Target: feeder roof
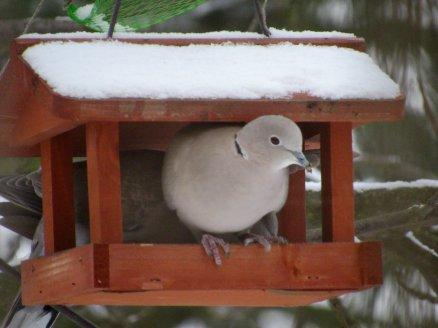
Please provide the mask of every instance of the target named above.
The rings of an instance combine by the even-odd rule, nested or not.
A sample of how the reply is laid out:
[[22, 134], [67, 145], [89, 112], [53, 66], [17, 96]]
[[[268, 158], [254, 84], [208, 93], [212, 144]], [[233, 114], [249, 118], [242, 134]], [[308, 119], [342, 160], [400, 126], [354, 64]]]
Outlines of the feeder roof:
[[40, 44], [30, 47], [23, 53], [23, 57], [33, 70], [58, 94], [69, 97], [95, 99], [119, 98], [180, 99], [218, 99], [222, 98], [243, 99], [274, 99], [291, 98], [298, 93], [306, 93], [312, 96], [333, 100], [361, 98], [366, 99], [384, 99], [395, 98], [401, 94], [398, 85], [382, 72], [367, 54], [353, 50], [334, 46], [324, 47], [309, 45], [294, 45], [289, 43], [269, 45], [228, 44], [192, 45], [186, 47], [106, 41], [92, 41], [79, 43], [67, 42], [55, 42]]
[[396, 84], [374, 64], [366, 53], [364, 40], [353, 35], [336, 32], [295, 32], [272, 30], [273, 38], [267, 38], [254, 33], [220, 32], [197, 34], [146, 34], [132, 33], [116, 34], [114, 41], [105, 41], [99, 33], [67, 33], [43, 35], [29, 34], [16, 39], [11, 46], [11, 58], [0, 80], [0, 154], [37, 154], [39, 142], [89, 122], [107, 121], [126, 122], [241, 122], [251, 120], [261, 115], [274, 114], [283, 115], [299, 122], [322, 122], [339, 121], [360, 124], [375, 121], [394, 121], [403, 116], [404, 98]]

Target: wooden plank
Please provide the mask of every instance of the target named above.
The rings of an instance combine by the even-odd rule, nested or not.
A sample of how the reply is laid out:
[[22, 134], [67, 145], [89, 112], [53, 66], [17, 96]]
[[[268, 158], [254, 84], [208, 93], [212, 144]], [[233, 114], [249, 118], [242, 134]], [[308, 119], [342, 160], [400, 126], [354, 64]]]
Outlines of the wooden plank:
[[288, 198], [280, 214], [279, 227], [280, 235], [286, 237], [291, 243], [304, 243], [306, 240], [306, 202], [305, 179], [305, 171], [301, 170], [291, 175], [289, 182], [289, 191]]
[[360, 269], [362, 273], [363, 280], [362, 281], [364, 287], [367, 288], [377, 285], [383, 284], [382, 252], [382, 247], [381, 243], [365, 244], [359, 243], [359, 247]]
[[[251, 247], [231, 246], [231, 256], [225, 259], [223, 266], [219, 268], [215, 266], [199, 245], [182, 245], [177, 247], [170, 245], [134, 245], [113, 244], [109, 246], [110, 276], [110, 290], [121, 291], [209, 289], [298, 289], [302, 290], [353, 289], [361, 288], [363, 279], [359, 263], [359, 245], [352, 243], [334, 243], [326, 244], [292, 244], [281, 246], [275, 245], [269, 253], [265, 252], [262, 247], [255, 245]], [[364, 254], [372, 256], [369, 252]]]
[[[60, 118], [57, 112], [52, 92], [45, 82], [41, 79], [36, 77], [34, 73], [26, 64], [22, 62], [25, 73], [31, 81], [31, 94], [27, 97], [27, 101], [23, 104], [17, 120], [10, 137], [8, 146], [12, 148], [30, 146], [32, 146], [42, 141], [72, 129], [80, 124], [67, 119]], [[21, 87], [17, 84], [16, 89]]]
[[44, 240], [45, 254], [50, 255], [58, 251], [75, 247], [75, 222], [73, 184], [72, 142], [71, 136], [67, 133], [46, 140], [41, 145], [41, 161], [42, 171], [43, 201], [44, 233]]
[[321, 163], [322, 185], [322, 214], [323, 218], [322, 227], [323, 241], [329, 241], [344, 242], [353, 241], [354, 237], [354, 203], [353, 180], [352, 123], [326, 123], [321, 125]]
[[[227, 38], [156, 38], [139, 38], [135, 39], [125, 38], [112, 38], [120, 42], [126, 42], [140, 44], [156, 44], [172, 46], [185, 46], [193, 44], [218, 44], [226, 42], [236, 44], [246, 44], [265, 45], [289, 42], [293, 44], [306, 44], [326, 46], [335, 46], [349, 48], [364, 52], [366, 49], [365, 39], [361, 38], [352, 37], [354, 38]], [[44, 42], [62, 41], [66, 41], [66, 38], [20, 38], [14, 40], [13, 45], [14, 53], [20, 54], [24, 52], [24, 50], [33, 45]], [[79, 42], [85, 42], [90, 41], [90, 38], [75, 38], [70, 41]]]
[[[286, 290], [301, 291], [315, 291], [318, 297], [325, 297], [329, 291], [339, 292], [358, 290], [381, 283], [381, 243], [366, 242], [362, 243], [332, 243], [275, 245], [270, 252], [266, 252], [258, 245], [248, 246], [232, 245], [230, 258], [225, 259], [223, 266], [217, 268], [199, 245], [147, 245], [127, 244], [89, 245], [58, 253], [52, 256], [26, 261], [23, 266], [23, 294], [26, 304], [58, 304], [62, 303], [89, 304], [98, 300], [98, 304], [115, 304], [182, 305], [232, 305], [271, 306], [280, 304], [293, 305], [299, 298], [277, 298], [273, 296], [290, 295]], [[250, 295], [261, 295], [268, 290], [272, 290], [272, 294], [266, 294], [266, 300], [251, 301]], [[208, 297], [228, 292], [228, 297], [208, 301]], [[88, 294], [104, 290], [106, 297], [101, 294]], [[372, 264], [375, 268], [368, 268], [366, 263]], [[297, 295], [305, 298], [306, 293]]]
[[17, 119], [19, 111], [28, 98], [31, 92], [31, 80], [25, 70], [19, 57], [11, 55], [9, 60], [3, 73], [0, 77], [0, 122], [4, 119]]
[[124, 292], [96, 292], [64, 298], [57, 301], [57, 304], [91, 305], [96, 304], [127, 306], [233, 306], [256, 307], [286, 307], [303, 306], [342, 295], [351, 291], [346, 290], [340, 291], [294, 291], [272, 290], [193, 290], [189, 291], [158, 291], [136, 292], [122, 293]]
[[242, 122], [249, 121], [263, 115], [277, 114], [285, 116], [297, 122], [326, 122], [333, 121], [342, 122], [349, 121], [359, 123], [363, 123], [375, 121], [394, 121], [403, 117], [404, 95], [394, 99], [373, 100], [365, 99], [350, 99], [330, 101], [314, 97], [308, 95], [275, 100], [267, 99], [244, 100], [240, 99], [165, 99], [159, 100], [130, 98], [125, 100], [117, 98], [101, 100], [71, 98], [55, 95], [57, 112], [63, 118], [76, 121], [128, 121], [137, 122], [141, 121], [176, 122]]
[[103, 287], [94, 283], [97, 276], [94, 271], [95, 263], [95, 259], [99, 257], [94, 254], [95, 245], [88, 245], [66, 251], [57, 253], [53, 256], [45, 257], [24, 261], [21, 268], [22, 284], [22, 295], [24, 304], [49, 304], [62, 297], [67, 297], [101, 289]]
[[119, 158], [119, 128], [118, 123], [110, 122], [105, 123], [87, 123], [86, 128], [87, 173], [88, 181], [88, 186], [91, 242], [96, 243], [121, 243], [123, 238], [122, 225], [121, 192], [120, 163]]

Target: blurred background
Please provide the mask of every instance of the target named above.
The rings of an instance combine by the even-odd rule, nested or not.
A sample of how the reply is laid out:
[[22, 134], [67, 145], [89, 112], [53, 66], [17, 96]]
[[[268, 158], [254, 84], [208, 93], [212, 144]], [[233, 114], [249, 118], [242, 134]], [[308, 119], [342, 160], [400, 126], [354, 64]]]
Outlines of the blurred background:
[[[356, 192], [356, 207], [358, 223], [358, 237], [362, 240], [382, 240], [384, 244], [384, 284], [378, 288], [305, 307], [286, 309], [218, 308], [179, 308], [107, 307], [97, 306], [78, 308], [79, 312], [103, 327], [438, 327], [438, 188], [425, 183], [421, 188], [367, 189]], [[339, 31], [353, 33], [366, 39], [369, 53], [380, 67], [398, 82], [407, 97], [406, 117], [400, 122], [372, 124], [354, 129], [354, 150], [359, 154], [355, 159], [355, 181], [386, 181], [428, 179], [438, 179], [438, 0], [269, 0], [267, 4], [268, 26], [293, 30]], [[177, 31], [181, 32], [227, 30], [253, 30], [257, 28], [252, 0], [209, 0], [195, 11], [154, 27], [150, 31]], [[10, 40], [20, 35], [40, 0], [20, 1], [0, 0], [0, 66], [7, 62]], [[65, 17], [63, 0], [46, 0], [29, 31], [42, 33], [80, 30], [78, 26]], [[0, 227], [0, 257], [17, 266], [29, 253], [29, 242]], [[38, 159], [0, 158], [0, 175], [28, 172], [38, 167]], [[0, 272], [0, 318], [4, 317], [18, 289], [18, 283]], [[309, 235], [319, 227], [320, 200], [318, 190], [308, 190]], [[55, 327], [74, 327], [69, 321], [59, 318]], [[318, 173], [307, 178], [318, 182]]]

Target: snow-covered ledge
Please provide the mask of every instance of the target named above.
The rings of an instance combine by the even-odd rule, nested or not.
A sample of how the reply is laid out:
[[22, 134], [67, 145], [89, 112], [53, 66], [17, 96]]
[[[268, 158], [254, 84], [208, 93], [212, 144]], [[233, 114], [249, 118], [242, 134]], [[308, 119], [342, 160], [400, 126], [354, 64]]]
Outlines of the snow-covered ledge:
[[401, 95], [398, 85], [382, 72], [367, 54], [350, 49], [331, 46], [296, 45], [289, 43], [266, 45], [242, 44], [220, 44], [177, 46], [146, 44], [137, 44], [114, 41], [94, 40], [85, 42], [48, 42], [31, 46], [23, 53], [23, 57], [41, 78], [45, 80], [54, 91], [63, 96], [93, 99], [122, 98], [171, 99], [278, 99], [291, 98], [296, 94], [306, 94], [328, 100], [351, 99], [393, 99]]
[[[253, 38], [266, 38], [265, 35], [253, 32], [227, 31], [213, 31], [215, 32], [197, 33], [159, 33], [155, 32], [149, 33], [138, 33], [132, 32], [114, 33], [114, 38], [147, 39], [171, 39], [175, 38], [198, 39], [230, 39]], [[270, 28], [271, 34], [271, 38], [304, 38], [337, 38], [350, 39], [355, 38], [355, 34], [335, 31], [326, 31], [322, 32], [312, 31], [291, 31], [273, 28]], [[40, 34], [34, 33], [21, 35], [19, 38], [25, 39], [29, 38], [46, 39], [52, 38], [57, 39], [61, 38], [72, 39], [81, 39], [86, 38], [95, 39], [106, 38], [107, 34], [105, 33], [87, 32], [71, 32], [69, 33]]]

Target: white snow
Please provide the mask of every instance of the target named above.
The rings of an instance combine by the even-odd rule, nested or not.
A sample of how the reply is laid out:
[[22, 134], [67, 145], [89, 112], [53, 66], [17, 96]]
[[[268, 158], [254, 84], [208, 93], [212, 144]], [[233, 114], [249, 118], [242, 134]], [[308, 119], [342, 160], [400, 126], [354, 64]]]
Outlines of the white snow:
[[[438, 188], [438, 180], [422, 179], [412, 181], [402, 181], [380, 182], [370, 182], [362, 181], [354, 182], [353, 186], [356, 192], [365, 192], [363, 191], [382, 189], [391, 190], [403, 188]], [[321, 190], [321, 182], [306, 182], [306, 190], [313, 191], [317, 192]]]
[[[241, 38], [267, 38], [262, 34], [251, 32], [229, 31], [213, 31], [215, 32], [197, 33], [159, 33], [155, 32], [143, 33], [128, 32], [114, 33], [114, 38], [148, 39], [165, 38], [170, 38], [211, 39], [228, 38], [232, 39]], [[348, 39], [355, 38], [355, 34], [335, 31], [315, 32], [317, 31], [291, 31], [280, 29], [270, 28], [271, 34], [272, 32], [271, 38], [339, 38]], [[52, 38], [57, 39], [62, 38], [71, 39], [84, 38], [97, 39], [106, 38], [106, 33], [86, 32], [71, 32], [67, 33], [41, 34], [36, 33], [24, 34], [18, 38], [29, 38], [48, 39]], [[92, 5], [89, 5], [88, 11], [92, 9]], [[84, 14], [88, 15], [86, 11], [84, 9]]]
[[0, 196], [0, 202], [7, 202], [9, 201], [4, 198]]
[[438, 253], [433, 249], [424, 244], [419, 240], [417, 239], [412, 231], [409, 231], [404, 235], [419, 247], [423, 249], [425, 251], [429, 253], [438, 258]]
[[94, 6], [94, 4], [88, 4], [81, 7], [80, 7], [76, 10], [76, 14], [79, 19], [86, 19], [91, 13]]
[[95, 99], [112, 98], [141, 98], [164, 99], [168, 98], [189, 99], [216, 99], [220, 98], [253, 99], [267, 98], [274, 99], [291, 97], [295, 93], [304, 93], [330, 100], [362, 98], [373, 99], [395, 98], [400, 94], [399, 87], [384, 73], [378, 67], [367, 54], [349, 49], [330, 46], [295, 45], [288, 43], [266, 46], [242, 44], [230, 44], [175, 46], [133, 44], [124, 42], [95, 40], [88, 42], [63, 42], [59, 41], [38, 44], [29, 48], [23, 53], [23, 57], [38, 74], [58, 93], [64, 96]]

